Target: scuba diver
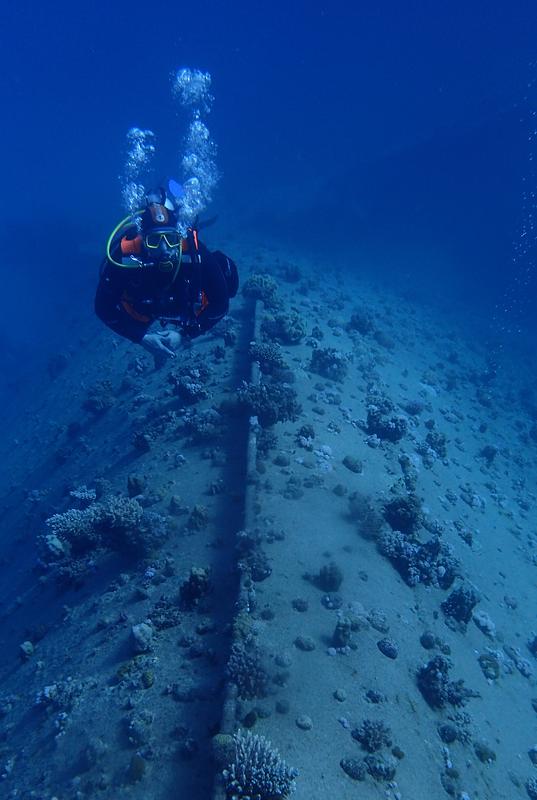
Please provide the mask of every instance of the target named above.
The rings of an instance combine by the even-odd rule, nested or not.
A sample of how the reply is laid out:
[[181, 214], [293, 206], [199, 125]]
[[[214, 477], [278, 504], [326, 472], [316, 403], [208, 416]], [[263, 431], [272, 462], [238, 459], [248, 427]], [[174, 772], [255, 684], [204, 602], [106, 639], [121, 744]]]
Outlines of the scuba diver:
[[[195, 223], [182, 235], [178, 223], [181, 186], [170, 180], [165, 188], [160, 187], [146, 195], [146, 208], [127, 217], [118, 224], [109, 238], [95, 298], [95, 310], [98, 317], [116, 333], [141, 345], [156, 356], [175, 357], [175, 351], [183, 338], [192, 339], [206, 332], [227, 314], [230, 299], [236, 295], [239, 283], [237, 268], [234, 262], [220, 251], [212, 252], [198, 240], [198, 231]], [[159, 320], [164, 330], [150, 330], [153, 323]]]

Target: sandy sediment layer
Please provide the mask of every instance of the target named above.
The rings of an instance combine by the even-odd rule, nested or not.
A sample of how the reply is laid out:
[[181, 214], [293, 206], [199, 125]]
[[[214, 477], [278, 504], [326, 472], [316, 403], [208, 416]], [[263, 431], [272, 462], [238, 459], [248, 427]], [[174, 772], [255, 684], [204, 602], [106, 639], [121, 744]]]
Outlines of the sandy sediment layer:
[[522, 399], [529, 389], [522, 373], [514, 386], [509, 364], [493, 370], [491, 352], [437, 316], [377, 288], [345, 277], [345, 291], [324, 276], [282, 261], [276, 270], [278, 287], [256, 274], [250, 289], [266, 301], [259, 340], [266, 349], [257, 350], [267, 394], [272, 400], [250, 391], [251, 407], [259, 410], [257, 478], [251, 489], [257, 513], [251, 529], [245, 532], [244, 559], [251, 568], [251, 603], [236, 625], [242, 637], [242, 670], [257, 677], [253, 683], [242, 674], [240, 658], [232, 675], [238, 688], [236, 724], [247, 735], [266, 737], [290, 766], [297, 767], [296, 797], [466, 797], [533, 796], [535, 697], [533, 616], [530, 590], [534, 582], [534, 532], [530, 518], [536, 484], [535, 408]]
[[[289, 767], [297, 769], [296, 798], [532, 797], [535, 755], [535, 528], [533, 518], [537, 474], [534, 364], [518, 356], [501, 362], [459, 322], [356, 276], [351, 262], [342, 274], [328, 274], [310, 259], [258, 247], [243, 254], [245, 295], [233, 305], [232, 320], [176, 360], [155, 367], [148, 355], [96, 327], [73, 350], [56, 359], [5, 442], [2, 470], [5, 578], [1, 591], [2, 738], [0, 745], [1, 786], [7, 798], [134, 798], [207, 797], [213, 790], [214, 775], [233, 763], [233, 728], [246, 739], [263, 735]], [[248, 320], [252, 297], [264, 303], [255, 334]], [[276, 776], [285, 790], [293, 779], [275, 756]]]

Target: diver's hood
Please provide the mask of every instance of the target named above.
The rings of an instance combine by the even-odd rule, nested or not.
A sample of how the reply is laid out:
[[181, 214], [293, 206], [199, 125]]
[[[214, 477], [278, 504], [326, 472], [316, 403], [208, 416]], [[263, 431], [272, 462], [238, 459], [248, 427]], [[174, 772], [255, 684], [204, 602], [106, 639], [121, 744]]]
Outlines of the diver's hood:
[[173, 179], [168, 179], [164, 186], [160, 186], [148, 192], [146, 196], [146, 204], [148, 207], [153, 204], [163, 206], [169, 211], [177, 212], [179, 206], [185, 194], [184, 187]]
[[154, 229], [172, 229], [177, 230], [178, 223], [178, 219], [177, 215], [173, 209], [169, 209], [165, 204], [152, 201], [143, 212], [141, 216], [141, 230], [144, 235]]
[[178, 224], [178, 211], [181, 201], [184, 196], [184, 190], [181, 184], [170, 178], [164, 186], [160, 186], [148, 192], [146, 196], [146, 208], [143, 213], [141, 220], [142, 230], [145, 231], [155, 227], [163, 227], [176, 228]]
[[169, 196], [164, 188], [160, 187], [158, 189], [150, 191], [146, 196], [146, 204], [148, 208], [153, 205], [158, 206], [162, 206], [169, 211], [175, 211], [175, 205], [171, 197]]
[[166, 205], [156, 202], [151, 202], [144, 211], [141, 216], [141, 229], [144, 234], [155, 228], [160, 228], [177, 229], [177, 217], [175, 213], [172, 209], [168, 209]]

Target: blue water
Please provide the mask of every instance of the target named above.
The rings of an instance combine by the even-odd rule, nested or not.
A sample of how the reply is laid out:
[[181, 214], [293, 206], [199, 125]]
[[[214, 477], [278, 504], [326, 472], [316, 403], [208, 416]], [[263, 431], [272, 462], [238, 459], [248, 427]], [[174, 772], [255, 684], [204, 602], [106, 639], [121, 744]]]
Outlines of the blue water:
[[[66, 343], [66, 321], [90, 317], [97, 266], [109, 230], [121, 213], [118, 176], [123, 167], [126, 131], [133, 125], [151, 128], [158, 136], [158, 167], [163, 174], [176, 172], [184, 127], [170, 96], [170, 75], [181, 65], [210, 71], [215, 101], [210, 121], [222, 176], [211, 212], [219, 212], [221, 229], [238, 235], [246, 230], [273, 236], [283, 244], [307, 243], [325, 256], [328, 268], [339, 259], [339, 248], [365, 252], [381, 271], [396, 252], [403, 267], [386, 269], [386, 280], [400, 280], [426, 300], [442, 284], [454, 304], [469, 304], [484, 318], [508, 294], [508, 312], [524, 318], [523, 335], [530, 335], [535, 285], [535, 234], [529, 231], [527, 253], [516, 249], [533, 204], [522, 196], [536, 187], [530, 160], [537, 94], [527, 87], [535, 77], [536, 8], [532, 1], [455, 3], [448, 6], [425, 2], [367, 4], [329, 3], [177, 3], [151, 9], [141, 2], [38, 4], [26, 1], [10, 4], [2, 10], [3, 43], [0, 53], [4, 115], [0, 138], [4, 159], [1, 197], [4, 305], [0, 325], [5, 375], [39, 353]], [[524, 303], [516, 304], [522, 281]]]
[[[278, 254], [301, 253], [300, 263], [322, 263], [331, 275], [329, 297], [336, 297], [334, 273], [345, 296], [345, 275], [351, 272], [374, 279], [375, 287], [429, 309], [427, 331], [431, 319], [449, 320], [455, 344], [479, 338], [480, 358], [486, 344], [491, 362], [471, 378], [487, 388], [506, 359], [520, 376], [509, 402], [521, 416], [519, 448], [535, 461], [526, 430], [535, 423], [537, 388], [535, 370], [537, 271], [537, 8], [534, 0], [471, 0], [442, 3], [433, 0], [313, 1], [165, 3], [92, 1], [43, 3], [9, 0], [0, 10], [0, 47], [2, 186], [0, 197], [3, 299], [0, 321], [0, 409], [32, 421], [34, 438], [12, 440], [6, 429], [3, 452], [14, 447], [19, 473], [28, 441], [39, 456], [55, 430], [58, 438], [74, 423], [87, 389], [83, 379], [74, 398], [58, 396], [54, 383], [43, 380], [51, 358], [76, 353], [103, 328], [93, 311], [95, 289], [108, 235], [122, 216], [121, 177], [124, 173], [127, 131], [134, 126], [156, 132], [155, 175], [182, 178], [180, 163], [189, 116], [171, 97], [171, 78], [181, 66], [211, 73], [214, 102], [206, 123], [218, 148], [217, 164], [221, 177], [206, 216], [218, 215], [218, 223], [206, 233], [210, 244], [243, 253], [250, 241]], [[34, 560], [34, 541], [43, 520], [36, 519], [15, 542], [16, 562], [0, 554], [16, 584], [20, 565]], [[88, 423], [79, 462], [95, 452], [94, 474], [114, 458]], [[56, 419], [39, 418], [34, 386], [49, 386], [58, 414]], [[46, 491], [37, 469], [29, 485], [16, 486], [10, 507], [14, 515], [20, 498], [29, 489]], [[239, 263], [243, 276], [254, 266], [253, 262]], [[327, 308], [324, 322], [339, 310]]]

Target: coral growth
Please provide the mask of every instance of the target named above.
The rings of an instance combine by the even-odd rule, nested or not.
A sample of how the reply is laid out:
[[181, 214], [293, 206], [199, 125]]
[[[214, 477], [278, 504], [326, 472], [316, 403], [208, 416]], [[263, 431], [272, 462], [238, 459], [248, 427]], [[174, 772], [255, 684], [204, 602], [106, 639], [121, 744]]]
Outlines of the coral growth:
[[248, 408], [250, 414], [257, 416], [261, 427], [268, 427], [276, 423], [289, 420], [293, 421], [297, 419], [301, 411], [296, 392], [290, 387], [284, 384], [268, 383], [257, 385], [244, 382], [238, 390], [239, 403]]
[[343, 574], [338, 565], [334, 561], [322, 566], [318, 574], [311, 575], [307, 572], [304, 576], [305, 579], [310, 581], [322, 591], [329, 593], [338, 591], [343, 580]]
[[101, 537], [98, 531], [98, 527], [102, 518], [102, 508], [100, 504], [94, 504], [83, 510], [72, 509], [60, 514], [55, 514], [45, 521], [49, 532], [43, 535], [41, 542], [44, 546], [45, 552], [49, 558], [65, 555], [70, 552], [75, 556], [86, 552], [99, 546]]
[[263, 664], [263, 655], [259, 647], [250, 638], [245, 641], [237, 641], [232, 646], [227, 666], [227, 673], [229, 680], [237, 686], [238, 696], [242, 699], [247, 700], [266, 696], [269, 679], [268, 674]]
[[384, 747], [392, 747], [391, 730], [380, 720], [376, 720], [364, 719], [360, 726], [351, 731], [352, 737], [360, 743], [363, 749], [370, 753], [376, 752]]
[[370, 754], [364, 758], [368, 773], [376, 780], [388, 782], [393, 780], [395, 776], [397, 763], [396, 759], [392, 756], [384, 757], [383, 756]]
[[222, 433], [223, 420], [221, 415], [215, 408], [210, 408], [198, 413], [196, 409], [190, 409], [185, 415], [183, 421], [183, 430], [189, 437], [190, 444], [200, 444], [206, 442], [214, 442]]
[[533, 777], [528, 779], [525, 785], [526, 791], [530, 800], [537, 800], [537, 778]]
[[487, 466], [490, 467], [492, 464], [498, 452], [498, 448], [495, 446], [490, 444], [486, 444], [479, 452], [479, 456], [485, 460]]
[[248, 574], [249, 579], [258, 582], [263, 581], [271, 575], [272, 569], [270, 566], [268, 558], [261, 546], [261, 538], [257, 531], [244, 530], [237, 532], [237, 549], [239, 556], [238, 567], [244, 574]]
[[283, 357], [280, 346], [276, 342], [263, 343], [251, 342], [249, 349], [249, 355], [251, 359], [259, 364], [260, 369], [263, 374], [272, 375], [287, 369], [287, 365]]
[[278, 441], [276, 433], [270, 429], [260, 429], [257, 434], [257, 453], [260, 458], [267, 458], [271, 450], [273, 450], [277, 445]]
[[373, 316], [365, 309], [357, 308], [353, 313], [346, 329], [350, 332], [355, 331], [364, 336], [373, 332], [374, 328]]
[[184, 366], [170, 374], [168, 379], [173, 388], [174, 393], [186, 404], [193, 404], [208, 397], [208, 392], [205, 385], [209, 378], [210, 374], [208, 369], [203, 365], [199, 366]]
[[245, 281], [242, 288], [242, 292], [244, 296], [263, 301], [266, 306], [273, 307], [276, 301], [276, 295], [278, 287], [277, 283], [273, 278], [266, 274], [254, 273]]
[[209, 568], [192, 567], [190, 571], [188, 579], [181, 584], [180, 591], [180, 595], [181, 603], [187, 608], [191, 608], [197, 605], [201, 599], [210, 591]]
[[421, 503], [415, 495], [411, 494], [407, 496], [402, 496], [396, 497], [384, 505], [384, 517], [393, 530], [399, 531], [408, 536], [416, 533], [422, 521]]
[[189, 532], [193, 533], [202, 531], [209, 525], [209, 515], [206, 507], [197, 503], [193, 508], [189, 516], [186, 526]]
[[166, 536], [166, 519], [160, 515], [145, 511], [135, 499], [118, 496], [110, 496], [102, 501], [92, 503], [83, 510], [71, 509], [61, 514], [56, 514], [46, 520], [48, 532], [39, 538], [47, 561], [54, 561], [70, 556], [77, 556], [101, 548], [144, 555], [160, 544]]
[[438, 430], [430, 430], [427, 435], [425, 440], [427, 445], [432, 449], [439, 458], [444, 459], [447, 457], [447, 443], [446, 436]]
[[473, 610], [479, 599], [477, 593], [470, 587], [461, 586], [454, 590], [447, 599], [442, 602], [441, 607], [445, 615], [465, 625], [471, 620]]
[[398, 645], [393, 639], [389, 638], [384, 638], [377, 641], [377, 646], [380, 652], [388, 658], [394, 660], [398, 657], [399, 651]]
[[97, 415], [102, 414], [113, 406], [115, 401], [112, 384], [109, 380], [104, 380], [98, 382], [88, 389], [87, 397], [83, 404], [85, 409]]
[[348, 369], [348, 357], [343, 353], [331, 347], [327, 348], [318, 348], [313, 350], [310, 365], [311, 371], [333, 381], [341, 382], [345, 379]]
[[345, 648], [350, 645], [352, 628], [352, 623], [350, 618], [346, 617], [339, 612], [338, 613], [338, 619], [332, 638], [332, 645], [337, 649]]
[[454, 706], [463, 706], [469, 698], [480, 696], [474, 691], [466, 688], [462, 679], [455, 681], [449, 680], [449, 671], [451, 667], [451, 662], [443, 656], [437, 655], [418, 670], [417, 677], [417, 685], [424, 698], [432, 708], [444, 708], [448, 703]]
[[247, 732], [244, 734], [240, 731], [234, 736], [235, 748], [234, 762], [223, 773], [227, 797], [231, 800], [285, 800], [295, 789], [295, 780], [298, 774], [296, 770], [288, 767], [279, 754], [264, 737]]
[[288, 345], [298, 344], [306, 334], [306, 324], [303, 318], [296, 311], [292, 310], [265, 317], [262, 322], [261, 329], [264, 338]]
[[382, 534], [379, 540], [379, 546], [380, 552], [391, 560], [394, 566], [408, 585], [414, 586], [420, 583], [438, 586], [445, 589], [450, 587], [459, 571], [459, 564], [454, 556], [451, 546], [442, 542], [437, 536], [423, 543], [412, 540], [399, 531], [391, 531]]
[[358, 522], [359, 531], [361, 535], [368, 539], [374, 539], [378, 538], [382, 531], [384, 524], [384, 520], [371, 497], [361, 492], [353, 492], [349, 497], [349, 512], [352, 518]]
[[386, 397], [376, 396], [370, 399], [367, 408], [367, 433], [378, 436], [382, 440], [393, 442], [397, 442], [407, 433], [408, 427], [408, 423], [406, 417], [396, 413], [395, 405]]

